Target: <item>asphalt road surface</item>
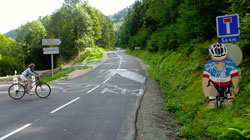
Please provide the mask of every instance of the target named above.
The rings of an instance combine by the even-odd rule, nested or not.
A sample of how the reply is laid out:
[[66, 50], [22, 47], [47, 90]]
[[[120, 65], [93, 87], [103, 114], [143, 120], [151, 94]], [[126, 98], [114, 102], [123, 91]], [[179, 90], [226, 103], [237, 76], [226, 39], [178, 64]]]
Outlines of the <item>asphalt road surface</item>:
[[137, 61], [133, 58], [127, 55], [122, 51], [118, 51], [114, 52], [108, 53], [108, 60], [100, 65], [95, 69], [86, 74], [71, 80], [68, 80], [61, 83], [51, 84], [52, 92], [48, 98], [42, 99], [36, 96], [25, 95], [21, 100], [14, 100], [9, 97], [7, 93], [7, 90], [10, 83], [0, 83], [0, 140], [85, 140], [133, 140], [135, 137], [135, 127], [136, 113], [142, 96], [145, 90], [146, 75], [145, 72]]

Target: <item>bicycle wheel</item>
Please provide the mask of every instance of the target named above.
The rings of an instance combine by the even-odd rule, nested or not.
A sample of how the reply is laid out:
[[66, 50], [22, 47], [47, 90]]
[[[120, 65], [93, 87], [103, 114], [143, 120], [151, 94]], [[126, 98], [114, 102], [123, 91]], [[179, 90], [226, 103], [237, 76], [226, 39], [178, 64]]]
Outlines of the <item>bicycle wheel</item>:
[[41, 83], [37, 85], [35, 89], [36, 95], [41, 98], [45, 98], [49, 96], [51, 92], [51, 89], [49, 85], [45, 83]]
[[16, 83], [14, 84], [13, 84], [9, 87], [8, 92], [9, 96], [12, 98], [18, 100], [16, 99], [21, 99], [25, 94], [25, 88], [22, 84]]

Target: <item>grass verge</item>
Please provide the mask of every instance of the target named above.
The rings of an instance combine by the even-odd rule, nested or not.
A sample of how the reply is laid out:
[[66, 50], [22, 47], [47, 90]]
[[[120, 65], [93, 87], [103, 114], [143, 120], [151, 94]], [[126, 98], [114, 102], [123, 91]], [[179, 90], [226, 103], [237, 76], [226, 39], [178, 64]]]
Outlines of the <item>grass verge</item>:
[[54, 75], [55, 76], [44, 78], [42, 79], [41, 82], [46, 83], [51, 82], [51, 81], [65, 77], [65, 80], [67, 80], [67, 78], [68, 74], [74, 71], [74, 70], [81, 69], [88, 69], [88, 68], [86, 65], [85, 67], [81, 67], [71, 68], [65, 71], [61, 71]]
[[127, 51], [128, 54], [135, 56], [143, 60], [145, 63], [150, 65], [150, 69], [148, 71], [149, 77], [160, 82], [160, 86], [163, 92], [166, 96], [165, 101], [166, 109], [170, 111], [176, 115], [178, 119], [176, 123], [181, 126], [180, 135], [181, 136], [189, 140], [212, 140], [216, 139], [223, 140], [245, 140], [250, 139], [250, 87], [250, 72], [249, 68], [241, 66], [242, 74], [242, 78], [240, 82], [240, 91], [233, 106], [214, 110], [210, 110], [206, 105], [206, 99], [203, 94], [202, 87], [202, 82], [203, 68], [205, 64], [209, 59], [207, 48], [209, 44], [197, 44], [193, 51], [182, 49], [183, 50], [160, 52], [152, 52], [141, 50], [131, 51]]

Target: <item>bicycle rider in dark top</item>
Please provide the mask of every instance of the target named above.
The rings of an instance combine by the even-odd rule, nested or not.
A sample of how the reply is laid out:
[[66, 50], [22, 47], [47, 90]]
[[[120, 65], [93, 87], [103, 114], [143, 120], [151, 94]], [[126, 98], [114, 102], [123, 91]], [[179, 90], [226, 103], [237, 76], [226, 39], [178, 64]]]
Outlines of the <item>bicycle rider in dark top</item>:
[[29, 95], [33, 95], [34, 94], [30, 92], [31, 89], [30, 88], [31, 82], [32, 84], [32, 79], [30, 78], [30, 74], [31, 76], [40, 77], [40, 74], [34, 71], [34, 69], [35, 65], [32, 63], [28, 65], [30, 66], [23, 72], [22, 73], [21, 77], [22, 81], [25, 81], [23, 82], [27, 83], [27, 87], [28, 93]]

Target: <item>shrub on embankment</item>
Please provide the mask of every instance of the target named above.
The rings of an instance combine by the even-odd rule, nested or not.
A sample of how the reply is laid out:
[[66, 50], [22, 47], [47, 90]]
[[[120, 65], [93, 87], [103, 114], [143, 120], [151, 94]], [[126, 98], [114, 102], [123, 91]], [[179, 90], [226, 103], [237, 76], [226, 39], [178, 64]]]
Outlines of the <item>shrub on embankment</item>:
[[21, 71], [22, 69], [22, 61], [21, 63], [20, 59], [14, 58], [16, 57], [3, 56], [1, 57], [0, 58], [0, 76], [4, 75], [13, 74], [15, 70], [17, 71]]
[[148, 71], [149, 77], [160, 82], [160, 86], [163, 92], [166, 96], [165, 100], [166, 108], [178, 117], [177, 124], [182, 126], [179, 135], [188, 139], [207, 139], [236, 140], [244, 140], [250, 138], [250, 93], [250, 71], [244, 61], [242, 63], [239, 67], [241, 68], [242, 76], [240, 83], [240, 91], [233, 106], [219, 109], [211, 110], [206, 106], [206, 99], [204, 96], [202, 89], [202, 84], [203, 67], [209, 58], [207, 47], [212, 43], [206, 43], [204, 44], [198, 44], [194, 46], [195, 50], [185, 49], [178, 49], [177, 51], [151, 52], [145, 50], [127, 51], [128, 54], [141, 58], [146, 63], [150, 65], [150, 69]]

